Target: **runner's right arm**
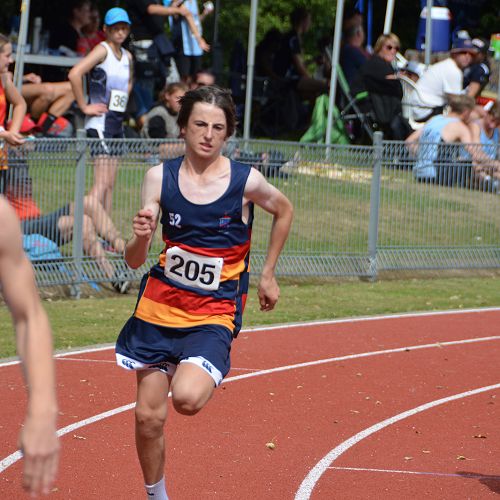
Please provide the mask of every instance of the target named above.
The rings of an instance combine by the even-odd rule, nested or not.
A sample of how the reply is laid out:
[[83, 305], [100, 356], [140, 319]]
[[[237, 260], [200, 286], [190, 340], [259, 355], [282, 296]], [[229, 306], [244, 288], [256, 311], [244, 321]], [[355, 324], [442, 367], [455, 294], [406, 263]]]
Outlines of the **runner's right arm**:
[[55, 386], [55, 371], [52, 353], [52, 332], [47, 316], [39, 298], [32, 267], [22, 248], [22, 237], [19, 223], [12, 208], [4, 198], [0, 196], [0, 277], [3, 295], [11, 313], [16, 335], [17, 350], [21, 359], [28, 392], [28, 402], [25, 420], [19, 438], [19, 445], [24, 456], [23, 487], [33, 495], [39, 492], [49, 493], [57, 471], [59, 452], [59, 445], [56, 433], [57, 406]]
[[135, 269], [141, 266], [146, 261], [157, 224], [160, 212], [160, 204], [163, 169], [163, 165], [161, 164], [149, 169], [144, 178], [142, 189], [142, 197], [141, 208], [137, 213], [133, 219], [133, 236], [127, 243], [125, 250], [125, 259], [127, 263], [131, 268]]

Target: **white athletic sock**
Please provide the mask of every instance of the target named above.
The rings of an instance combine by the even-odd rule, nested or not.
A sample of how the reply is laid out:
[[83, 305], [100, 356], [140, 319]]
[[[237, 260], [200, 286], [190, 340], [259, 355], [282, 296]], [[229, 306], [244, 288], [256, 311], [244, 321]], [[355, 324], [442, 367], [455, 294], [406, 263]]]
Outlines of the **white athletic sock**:
[[147, 493], [147, 500], [169, 500], [166, 491], [165, 483], [165, 479], [163, 476], [160, 481], [155, 484], [151, 485], [144, 485]]

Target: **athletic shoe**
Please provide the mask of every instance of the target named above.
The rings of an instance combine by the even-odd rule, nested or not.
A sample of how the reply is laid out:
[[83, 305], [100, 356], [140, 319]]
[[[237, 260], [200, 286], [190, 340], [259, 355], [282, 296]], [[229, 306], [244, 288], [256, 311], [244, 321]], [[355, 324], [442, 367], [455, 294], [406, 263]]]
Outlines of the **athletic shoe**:
[[[37, 125], [31, 117], [29, 113], [27, 113], [24, 117], [19, 132], [22, 134], [29, 134], [37, 131], [38, 130], [38, 126]], [[7, 129], [10, 129], [11, 121], [10, 119], [7, 123]]]
[[[73, 134], [73, 127], [71, 123], [65, 118], [61, 116], [56, 119], [45, 134], [48, 137], [71, 137]], [[48, 115], [45, 113], [43, 113], [38, 121], [37, 126], [39, 129], [43, 129], [43, 124]]]
[[130, 288], [131, 284], [128, 275], [127, 271], [123, 270], [116, 270], [113, 278], [112, 285], [113, 287], [118, 293], [123, 294], [127, 293]]

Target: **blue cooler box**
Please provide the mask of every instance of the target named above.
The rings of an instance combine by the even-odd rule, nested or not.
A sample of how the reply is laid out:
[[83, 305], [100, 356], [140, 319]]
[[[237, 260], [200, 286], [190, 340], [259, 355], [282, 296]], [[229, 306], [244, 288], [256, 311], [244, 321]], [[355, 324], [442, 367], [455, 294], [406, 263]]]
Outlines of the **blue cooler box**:
[[[445, 7], [432, 7], [431, 11], [432, 31], [432, 43], [431, 52], [445, 52], [449, 50], [450, 46], [450, 35], [451, 15], [449, 9]], [[427, 8], [424, 7], [421, 12], [416, 43], [416, 48], [419, 50], [425, 50], [425, 36], [426, 26]]]

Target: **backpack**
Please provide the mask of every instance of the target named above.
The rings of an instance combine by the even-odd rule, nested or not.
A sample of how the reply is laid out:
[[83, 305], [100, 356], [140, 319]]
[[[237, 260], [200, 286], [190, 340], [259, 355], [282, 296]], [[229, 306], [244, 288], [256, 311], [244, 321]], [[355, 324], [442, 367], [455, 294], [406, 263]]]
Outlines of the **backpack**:
[[32, 261], [47, 260], [62, 259], [63, 257], [57, 244], [53, 241], [39, 234], [30, 234], [28, 235], [23, 235], [23, 248], [28, 257]]
[[[54, 241], [39, 234], [23, 235], [23, 249], [26, 254], [34, 266], [37, 272], [43, 273], [43, 281], [48, 281], [52, 284], [58, 284], [59, 280], [67, 281], [71, 274], [65, 264], [64, 258], [60, 251], [58, 246]], [[100, 287], [84, 273], [81, 278], [98, 292]], [[46, 273], [50, 274], [49, 278]]]

